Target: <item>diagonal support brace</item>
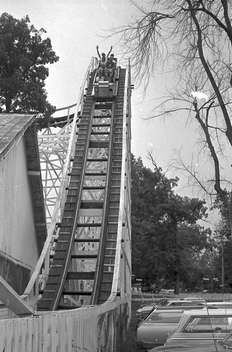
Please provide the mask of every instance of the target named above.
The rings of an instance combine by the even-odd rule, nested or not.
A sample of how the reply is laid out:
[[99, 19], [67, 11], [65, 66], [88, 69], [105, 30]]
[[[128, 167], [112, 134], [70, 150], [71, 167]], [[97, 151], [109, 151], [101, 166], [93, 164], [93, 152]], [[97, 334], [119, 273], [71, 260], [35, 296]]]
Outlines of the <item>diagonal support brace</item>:
[[0, 299], [6, 306], [8, 308], [16, 314], [16, 315], [21, 316], [33, 315], [34, 313], [33, 309], [23, 301], [23, 299], [18, 294], [6, 281], [1, 275], [0, 278]]

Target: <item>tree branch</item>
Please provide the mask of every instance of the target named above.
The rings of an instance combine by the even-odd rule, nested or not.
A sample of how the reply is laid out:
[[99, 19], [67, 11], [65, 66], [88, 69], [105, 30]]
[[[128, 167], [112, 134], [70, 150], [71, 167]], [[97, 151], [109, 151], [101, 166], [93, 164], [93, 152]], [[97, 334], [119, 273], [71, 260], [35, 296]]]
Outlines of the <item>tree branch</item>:
[[[181, 162], [181, 167], [178, 168], [183, 171], [183, 170], [189, 174], [196, 182], [200, 187], [208, 196], [213, 197], [211, 196], [216, 196], [217, 193], [213, 193], [208, 190], [204, 185], [202, 181], [201, 181], [197, 175], [197, 173], [190, 167], [186, 165], [182, 159], [179, 159], [180, 164]], [[178, 169], [177, 167], [174, 168]]]
[[207, 124], [207, 127], [213, 129], [218, 130], [224, 134], [227, 132], [221, 128]]
[[[221, 28], [229, 35], [227, 27], [223, 24], [224, 23], [220, 21], [218, 17], [208, 10], [206, 9], [203, 3], [204, 2], [201, 2], [202, 6], [202, 8], [200, 8], [200, 7], [196, 10], [201, 11], [205, 13], [211, 17], [219, 26]], [[230, 36], [229, 39], [231, 40]]]
[[221, 1], [223, 8], [224, 12], [224, 16], [227, 27], [227, 33], [230, 41], [232, 44], [232, 29], [231, 20], [229, 16], [228, 9], [228, 0], [221, 0]]
[[200, 58], [201, 61], [207, 75], [216, 95], [220, 105], [224, 118], [227, 127], [226, 134], [227, 137], [231, 146], [232, 146], [232, 127], [229, 115], [227, 110], [223, 99], [219, 89], [216, 83], [212, 73], [207, 63], [205, 58], [203, 49], [202, 32], [198, 21], [196, 16], [196, 12], [192, 5], [191, 1], [189, 0], [185, 0], [188, 2], [191, 15], [196, 27], [197, 33], [197, 46]]
[[220, 180], [220, 167], [219, 160], [218, 158], [214, 147], [207, 127], [207, 123], [211, 106], [208, 107], [206, 115], [206, 125], [203, 121], [200, 116], [196, 101], [194, 101], [193, 104], [195, 111], [195, 117], [201, 126], [202, 129], [205, 135], [206, 141], [208, 146], [214, 163], [215, 181], [214, 187], [217, 193], [220, 197], [220, 198], [224, 197], [224, 192], [221, 187]]

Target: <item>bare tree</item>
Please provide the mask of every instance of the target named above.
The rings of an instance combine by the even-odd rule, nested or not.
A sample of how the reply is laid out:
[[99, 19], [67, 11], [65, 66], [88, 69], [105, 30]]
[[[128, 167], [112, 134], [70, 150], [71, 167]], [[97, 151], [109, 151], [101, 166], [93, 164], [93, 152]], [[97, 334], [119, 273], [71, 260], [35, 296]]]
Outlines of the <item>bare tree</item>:
[[[232, 0], [152, 0], [149, 9], [144, 9], [137, 5], [140, 15], [136, 21], [119, 29], [124, 44], [130, 53], [133, 66], [137, 76], [141, 79], [149, 79], [158, 64], [162, 61], [175, 63], [175, 68], [179, 76], [178, 86], [182, 89], [175, 89], [160, 105], [155, 107], [154, 118], [181, 111], [197, 122], [200, 127], [213, 164], [214, 172], [214, 188], [217, 198], [231, 214], [231, 188], [228, 182], [223, 182], [220, 158], [221, 143], [225, 143], [232, 148], [232, 127], [230, 117], [232, 107], [231, 103], [232, 67], [231, 62], [232, 50], [232, 40], [231, 11]], [[203, 103], [193, 96], [191, 92], [206, 92], [206, 97]], [[191, 170], [192, 176], [196, 178], [196, 174]], [[201, 184], [199, 178], [197, 183]]]
[[151, 3], [151, 10], [146, 10], [138, 7], [142, 15], [134, 22], [118, 30], [121, 33], [123, 42], [126, 46], [131, 55], [132, 61], [137, 75], [141, 78], [148, 78], [154, 70], [157, 64], [169, 56], [172, 60], [176, 56], [176, 67], [185, 80], [195, 75], [206, 85], [208, 89], [214, 93], [220, 107], [226, 128], [226, 134], [230, 144], [232, 145], [232, 127], [229, 116], [229, 112], [226, 103], [228, 87], [230, 87], [232, 67], [231, 61], [232, 28], [230, 23], [229, 6], [232, 1], [220, 0], [153, 0]]

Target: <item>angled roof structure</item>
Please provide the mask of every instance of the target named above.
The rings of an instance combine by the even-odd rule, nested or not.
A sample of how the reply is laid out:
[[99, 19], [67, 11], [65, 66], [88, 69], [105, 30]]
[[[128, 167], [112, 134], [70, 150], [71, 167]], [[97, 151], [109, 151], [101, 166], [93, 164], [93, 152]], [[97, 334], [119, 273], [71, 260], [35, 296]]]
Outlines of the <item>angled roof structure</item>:
[[12, 148], [24, 137], [27, 165], [27, 173], [28, 175], [31, 193], [31, 197], [33, 206], [34, 222], [39, 253], [41, 252], [47, 233], [45, 211], [40, 165], [39, 151], [38, 146], [36, 127], [35, 120], [37, 115], [16, 114], [12, 113], [8, 114], [2, 113], [0, 115], [0, 160], [5, 159]]
[[24, 134], [27, 129], [34, 121], [36, 117], [35, 115], [17, 114], [0, 114], [0, 160], [4, 157], [15, 144]]

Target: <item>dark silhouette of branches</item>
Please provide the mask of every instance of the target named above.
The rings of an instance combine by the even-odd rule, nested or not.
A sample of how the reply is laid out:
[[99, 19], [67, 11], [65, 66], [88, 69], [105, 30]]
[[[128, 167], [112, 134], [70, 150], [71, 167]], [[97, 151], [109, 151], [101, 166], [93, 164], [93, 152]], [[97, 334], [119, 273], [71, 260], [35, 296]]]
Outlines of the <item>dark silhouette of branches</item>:
[[[174, 1], [166, 0], [154, 0], [150, 2], [155, 10], [148, 11], [139, 8], [141, 15], [137, 20], [121, 29], [122, 39], [131, 55], [136, 74], [142, 79], [149, 79], [152, 73], [160, 63], [162, 58], [163, 62], [170, 56], [175, 63], [181, 78], [185, 77], [185, 85], [188, 80], [193, 81], [194, 76], [199, 90], [203, 85], [207, 90], [214, 91], [217, 101], [222, 112], [222, 116], [226, 125], [226, 135], [231, 146], [232, 146], [232, 126], [230, 120], [230, 114], [227, 107], [227, 102], [228, 96], [227, 91], [231, 83], [231, 64], [230, 55], [225, 51], [231, 50], [232, 36], [232, 29], [229, 16], [228, 2], [220, 0], [210, 1], [203, 0], [199, 1], [191, 0]], [[176, 112], [172, 108], [169, 112]], [[180, 80], [182, 84], [184, 83], [182, 78]]]
[[[175, 115], [179, 113], [196, 121], [200, 127], [214, 165], [214, 188], [218, 197], [223, 202], [227, 201], [226, 191], [221, 185], [221, 174], [220, 153], [222, 152], [221, 141], [225, 138], [232, 147], [231, 102], [230, 91], [232, 84], [231, 46], [232, 42], [231, 8], [232, 0], [153, 0], [151, 10], [140, 9], [140, 16], [137, 20], [121, 29], [122, 39], [130, 53], [136, 74], [142, 79], [147, 79], [161, 62], [171, 61], [179, 79], [177, 85], [183, 89], [174, 88], [170, 96], [163, 99], [162, 103], [154, 108], [154, 114], [149, 118], [156, 118], [168, 115]], [[203, 102], [191, 93], [204, 91], [208, 97]], [[200, 184], [199, 180], [197, 181], [196, 174], [192, 173], [193, 178]], [[215, 147], [215, 143], [219, 145], [219, 150]]]
[[232, 126], [230, 120], [229, 114], [226, 107], [224, 100], [220, 91], [219, 87], [214, 78], [212, 71], [209, 66], [205, 57], [203, 46], [202, 29], [196, 15], [196, 11], [193, 6], [191, 0], [186, 0], [189, 6], [191, 16], [195, 24], [197, 32], [197, 47], [200, 59], [211, 85], [216, 95], [223, 114], [225, 122], [227, 127], [226, 134], [229, 141], [232, 147]]
[[[182, 159], [180, 155], [179, 155], [177, 160], [174, 161], [174, 165], [173, 165], [176, 171], [177, 170], [183, 172], [189, 175], [191, 179], [191, 182], [193, 179], [195, 183], [203, 190], [206, 195], [210, 197], [211, 201], [213, 196], [214, 198], [217, 194], [216, 192], [212, 192], [207, 185], [206, 185], [204, 180], [202, 180], [199, 174], [192, 164], [188, 164]], [[214, 179], [210, 181], [214, 182]]]

